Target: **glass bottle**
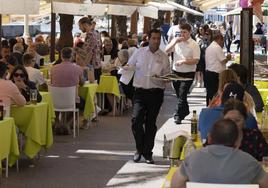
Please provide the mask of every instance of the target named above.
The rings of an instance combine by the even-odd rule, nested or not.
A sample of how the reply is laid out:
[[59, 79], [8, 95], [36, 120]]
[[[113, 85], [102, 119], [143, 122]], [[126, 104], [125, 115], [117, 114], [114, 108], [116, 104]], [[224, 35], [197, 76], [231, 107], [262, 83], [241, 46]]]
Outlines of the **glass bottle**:
[[196, 110], [193, 110], [193, 115], [191, 119], [191, 137], [193, 141], [197, 141], [198, 134], [197, 125], [198, 122]]

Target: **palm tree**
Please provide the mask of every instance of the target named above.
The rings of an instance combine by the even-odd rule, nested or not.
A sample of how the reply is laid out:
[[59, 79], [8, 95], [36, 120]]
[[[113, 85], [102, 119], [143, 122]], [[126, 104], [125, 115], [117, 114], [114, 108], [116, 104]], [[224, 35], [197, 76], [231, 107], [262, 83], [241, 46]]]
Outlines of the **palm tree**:
[[73, 22], [74, 17], [73, 15], [59, 14], [60, 18], [60, 22], [59, 20], [60, 26], [60, 36], [59, 40], [57, 44], [57, 50], [60, 50], [65, 47], [72, 47], [73, 45], [73, 34], [72, 36]]
[[115, 21], [116, 37], [117, 38], [127, 38], [127, 17], [125, 16], [114, 16]]

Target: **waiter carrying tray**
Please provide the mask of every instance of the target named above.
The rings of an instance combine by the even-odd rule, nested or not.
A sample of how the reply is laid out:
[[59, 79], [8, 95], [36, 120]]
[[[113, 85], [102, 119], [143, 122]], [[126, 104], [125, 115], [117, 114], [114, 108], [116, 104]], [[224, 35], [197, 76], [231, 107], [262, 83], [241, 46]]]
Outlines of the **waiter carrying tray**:
[[134, 154], [133, 161], [138, 163], [143, 155], [147, 164], [154, 164], [154, 161], [152, 157], [152, 150], [154, 146], [154, 142], [156, 131], [157, 131], [156, 122], [157, 117], [164, 98], [164, 91], [166, 82], [162, 80], [153, 78], [153, 76], [162, 76], [170, 73], [170, 64], [167, 56], [164, 52], [159, 49], [161, 38], [161, 34], [160, 30], [152, 29], [148, 35], [149, 39], [149, 46], [139, 49], [133, 54], [129, 60], [127, 65], [123, 67], [126, 70], [135, 70], [133, 85], [135, 87], [135, 91], [133, 99], [132, 127], [132, 131], [135, 139], [137, 152]]

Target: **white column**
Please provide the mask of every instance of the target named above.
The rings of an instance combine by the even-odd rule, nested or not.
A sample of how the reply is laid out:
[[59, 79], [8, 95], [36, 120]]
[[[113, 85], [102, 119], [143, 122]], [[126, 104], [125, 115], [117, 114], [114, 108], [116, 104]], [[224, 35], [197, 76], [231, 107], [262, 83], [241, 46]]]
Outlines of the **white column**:
[[23, 35], [24, 37], [29, 36], [30, 36], [29, 31], [29, 15], [27, 14], [25, 15], [24, 16], [24, 31]]

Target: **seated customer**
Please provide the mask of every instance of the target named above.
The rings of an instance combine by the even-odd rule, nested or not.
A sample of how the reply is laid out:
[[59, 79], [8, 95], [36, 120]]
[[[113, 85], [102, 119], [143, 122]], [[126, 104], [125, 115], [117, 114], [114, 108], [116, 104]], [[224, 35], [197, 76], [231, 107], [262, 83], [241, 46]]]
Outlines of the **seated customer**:
[[29, 80], [28, 74], [26, 70], [23, 65], [19, 65], [17, 66], [16, 66], [10, 76], [10, 80], [17, 86], [21, 93], [25, 98], [27, 102], [31, 100], [30, 99], [31, 90], [37, 90], [37, 102], [41, 102], [42, 101], [42, 97], [38, 91], [36, 87], [35, 83]]
[[209, 145], [205, 147], [195, 151], [183, 161], [178, 170], [177, 170], [172, 178], [171, 185], [172, 188], [181, 188], [185, 187], [187, 181], [193, 182], [208, 183], [231, 184], [259, 184], [261, 188], [268, 188], [268, 174], [263, 169], [260, 163], [247, 153], [237, 149], [240, 143], [240, 139], [238, 126], [232, 120], [226, 119], [221, 119], [214, 124], [208, 138]]
[[7, 74], [7, 65], [4, 63], [0, 63], [0, 97], [3, 101], [5, 105], [6, 106], [10, 106], [11, 104], [15, 104], [19, 106], [22, 106], [26, 104], [26, 100], [25, 99], [18, 89], [15, 84], [8, 80], [5, 80], [5, 78]]
[[[226, 86], [226, 84], [234, 82], [239, 83], [239, 79], [235, 71], [231, 70], [232, 69], [228, 69], [223, 71], [219, 74], [219, 85], [217, 93], [210, 102], [209, 107], [213, 107], [218, 106], [222, 103], [221, 100], [221, 96], [225, 86]], [[243, 100], [249, 112], [255, 117], [256, 117], [255, 105], [253, 100], [249, 93], [245, 92], [244, 91], [244, 96]]]
[[[83, 77], [83, 73], [81, 67], [71, 62], [72, 56], [72, 52], [73, 54], [72, 48], [66, 47], [61, 50], [61, 57], [62, 61], [61, 63], [56, 65], [51, 68], [51, 85], [55, 87], [69, 87], [76, 86], [78, 91], [78, 85], [82, 86], [84, 83]], [[76, 97], [76, 104], [77, 108], [79, 108], [80, 112], [84, 112], [85, 101], [81, 98], [78, 96], [78, 92], [77, 92]], [[63, 128], [63, 125], [60, 125], [58, 113], [56, 113], [57, 118], [56, 119], [56, 126], [54, 127], [59, 127]], [[69, 112], [67, 120], [71, 126], [72, 114], [70, 113]], [[67, 128], [69, 128], [68, 125]]]
[[[223, 117], [223, 116], [222, 112], [224, 107], [224, 103], [230, 98], [234, 98], [238, 100], [243, 101], [244, 97], [244, 90], [240, 84], [236, 83], [229, 83], [225, 88], [221, 96], [221, 105], [219, 106], [208, 108], [203, 108], [199, 116], [199, 130], [201, 133], [201, 138], [204, 142], [213, 125], [217, 120]], [[257, 122], [255, 118], [252, 114], [249, 113], [246, 122], [246, 127], [251, 129], [253, 128], [257, 128]]]
[[241, 102], [232, 98], [225, 103], [223, 112], [224, 116], [224, 118], [233, 120], [237, 125], [242, 136], [242, 140], [241, 142], [240, 149], [254, 157], [257, 161], [262, 161], [263, 156], [268, 156], [268, 144], [267, 144], [265, 139], [261, 132], [257, 129], [251, 129], [245, 128], [245, 122], [248, 115], [247, 116], [247, 111], [245, 105]]
[[29, 80], [33, 82], [38, 86], [40, 86], [46, 90], [47, 90], [47, 85], [44, 78], [39, 69], [34, 68], [35, 61], [33, 55], [28, 53], [25, 53], [22, 58], [22, 61], [25, 68], [29, 76]]
[[236, 72], [236, 73], [238, 77], [240, 82], [245, 90], [246, 91], [250, 94], [253, 99], [255, 104], [255, 108], [256, 112], [260, 112], [263, 110], [264, 104], [260, 94], [258, 90], [254, 85], [249, 82], [248, 81], [248, 77], [247, 70], [245, 66], [240, 64], [232, 64], [229, 68]]
[[[56, 87], [64, 87], [81, 86], [84, 84], [82, 68], [77, 65], [71, 62], [73, 52], [71, 48], [67, 47], [66, 47], [61, 50], [61, 56], [62, 62], [52, 67], [51, 72], [51, 84]], [[77, 92], [77, 95], [76, 102], [79, 106], [80, 101], [82, 101], [79, 97]], [[80, 110], [83, 110], [84, 106], [83, 108], [82, 106]]]

